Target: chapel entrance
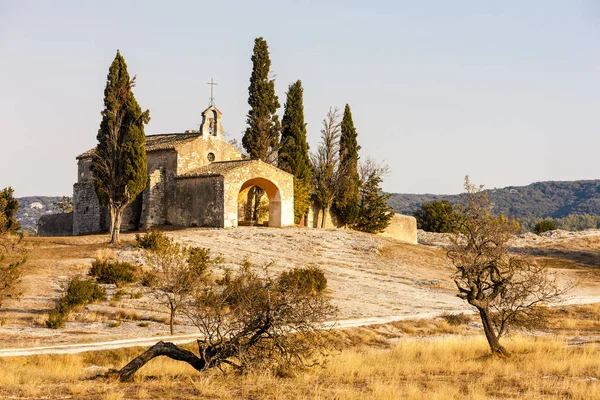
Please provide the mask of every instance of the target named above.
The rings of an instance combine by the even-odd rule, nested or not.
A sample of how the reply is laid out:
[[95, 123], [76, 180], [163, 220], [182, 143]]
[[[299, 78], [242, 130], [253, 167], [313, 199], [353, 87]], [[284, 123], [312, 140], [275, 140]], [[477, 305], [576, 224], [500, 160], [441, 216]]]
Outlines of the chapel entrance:
[[259, 226], [282, 227], [281, 214], [281, 196], [278, 187], [272, 182], [263, 178], [254, 178], [247, 181], [242, 185], [238, 195], [238, 226]]

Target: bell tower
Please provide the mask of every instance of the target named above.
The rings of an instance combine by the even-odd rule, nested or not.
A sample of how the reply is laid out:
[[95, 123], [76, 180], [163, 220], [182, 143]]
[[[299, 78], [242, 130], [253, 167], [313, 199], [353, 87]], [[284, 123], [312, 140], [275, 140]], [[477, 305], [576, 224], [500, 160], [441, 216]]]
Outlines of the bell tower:
[[202, 122], [200, 128], [200, 132], [203, 138], [207, 139], [212, 136], [222, 140], [223, 138], [223, 129], [221, 124], [222, 114], [215, 106], [214, 101], [214, 86], [217, 85], [211, 76], [211, 81], [206, 84], [210, 85], [210, 96], [209, 107], [203, 111], [202, 116]]
[[222, 113], [213, 105], [212, 105], [202, 112], [202, 121], [200, 127], [200, 132], [203, 138], [208, 139], [210, 137], [214, 137], [223, 140], [223, 129], [221, 121], [222, 119]]

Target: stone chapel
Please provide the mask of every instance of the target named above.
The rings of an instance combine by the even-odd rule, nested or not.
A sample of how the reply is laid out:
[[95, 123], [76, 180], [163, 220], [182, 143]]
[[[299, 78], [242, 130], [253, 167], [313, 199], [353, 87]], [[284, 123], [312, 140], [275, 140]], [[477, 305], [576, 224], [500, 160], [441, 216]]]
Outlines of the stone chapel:
[[[223, 139], [222, 113], [212, 104], [202, 114], [202, 121], [198, 132], [175, 133], [146, 136], [148, 179], [147, 188], [124, 210], [121, 231], [145, 229], [161, 225], [171, 225], [183, 227], [213, 227], [217, 228], [236, 227], [243, 218], [239, 210], [238, 199], [240, 193], [253, 186], [262, 187], [268, 198], [269, 208], [267, 225], [272, 228], [294, 225], [293, 186], [293, 175], [257, 159], [242, 159], [242, 153]], [[78, 180], [73, 189], [73, 200], [72, 231], [75, 236], [109, 231], [110, 220], [107, 212], [101, 205], [95, 191], [93, 178], [90, 169], [94, 148], [78, 156]]]

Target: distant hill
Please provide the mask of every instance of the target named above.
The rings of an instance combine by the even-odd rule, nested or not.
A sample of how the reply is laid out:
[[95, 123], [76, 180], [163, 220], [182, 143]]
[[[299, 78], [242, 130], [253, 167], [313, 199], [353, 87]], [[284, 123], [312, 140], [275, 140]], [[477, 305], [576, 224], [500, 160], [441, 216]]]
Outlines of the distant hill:
[[27, 230], [31, 230], [36, 229], [38, 219], [45, 214], [52, 214], [58, 212], [58, 211], [54, 209], [54, 203], [58, 201], [61, 197], [32, 196], [28, 197], [24, 197], [18, 198], [20, 208], [17, 213], [16, 217], [20, 221], [22, 229]]
[[[539, 182], [524, 186], [512, 186], [500, 189], [488, 189], [489, 197], [493, 202], [496, 213], [518, 218], [559, 218], [574, 214], [583, 214], [600, 215], [600, 180], [582, 180], [578, 181], [555, 181]], [[392, 194], [389, 203], [396, 212], [411, 215], [423, 202], [435, 200], [446, 200], [453, 204], [461, 202], [461, 195], [406, 194]]]
[[[521, 219], [534, 218], [561, 218], [573, 214], [581, 214], [600, 215], [600, 180], [582, 180], [578, 181], [557, 181], [539, 182], [524, 186], [512, 186], [500, 189], [488, 189], [490, 199], [494, 202], [495, 212]], [[38, 220], [41, 215], [55, 213], [53, 203], [60, 199], [60, 197], [33, 196], [18, 198], [22, 208], [16, 214], [24, 229], [35, 229]], [[389, 203], [396, 212], [411, 215], [423, 202], [435, 200], [446, 200], [454, 204], [460, 202], [460, 195], [410, 194], [402, 194], [396, 193], [391, 196]]]

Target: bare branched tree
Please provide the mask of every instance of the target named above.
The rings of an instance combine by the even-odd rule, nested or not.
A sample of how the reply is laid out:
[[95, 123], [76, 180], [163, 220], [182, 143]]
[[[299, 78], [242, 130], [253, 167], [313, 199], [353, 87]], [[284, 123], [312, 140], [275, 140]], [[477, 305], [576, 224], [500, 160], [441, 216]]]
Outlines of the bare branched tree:
[[370, 179], [377, 178], [381, 180], [390, 173], [389, 164], [388, 166], [385, 162], [381, 163], [374, 159], [369, 156], [366, 160], [359, 163], [359, 177], [361, 186]]
[[322, 211], [322, 217], [321, 228], [325, 227], [327, 217], [331, 208], [337, 190], [339, 158], [340, 118], [340, 113], [338, 108], [330, 108], [326, 116], [322, 122], [323, 127], [321, 130], [321, 141], [315, 153], [311, 154], [311, 159], [313, 166], [313, 173], [312, 177], [316, 203]]
[[151, 280], [155, 296], [160, 303], [169, 309], [170, 316], [169, 320], [170, 328], [170, 334], [174, 335], [174, 326], [176, 314], [187, 300], [194, 290], [206, 280], [208, 275], [208, 269], [221, 261], [220, 257], [212, 258], [208, 249], [202, 248], [189, 248], [170, 241], [166, 245], [157, 250], [146, 250], [144, 254], [145, 264], [150, 268]]
[[569, 288], [559, 286], [544, 266], [537, 265], [530, 260], [509, 254], [509, 244], [518, 227], [518, 222], [492, 214], [492, 204], [483, 190], [483, 186], [475, 187], [466, 176], [465, 183], [466, 195], [465, 206], [458, 206], [458, 234], [454, 236], [448, 250], [448, 256], [456, 268], [454, 280], [459, 292], [458, 296], [466, 301], [477, 310], [481, 319], [486, 337], [491, 350], [494, 354], [509, 355], [508, 351], [500, 344], [499, 339], [512, 327], [533, 327], [545, 318], [545, 305], [559, 299]]
[[117, 372], [121, 380], [129, 380], [137, 370], [153, 358], [163, 356], [188, 363], [198, 371], [229, 366], [238, 371], [255, 370], [265, 368], [281, 372], [318, 363], [325, 345], [323, 331], [325, 322], [334, 315], [335, 309], [331, 304], [329, 296], [325, 293], [326, 281], [322, 271], [316, 267], [295, 269], [276, 276], [269, 275], [269, 265], [263, 269], [262, 275], [254, 271], [247, 263], [237, 272], [227, 271], [223, 278], [216, 280], [216, 284], [206, 284], [200, 287], [184, 308], [184, 313], [199, 330], [198, 354], [182, 349], [171, 343], [159, 342]]

